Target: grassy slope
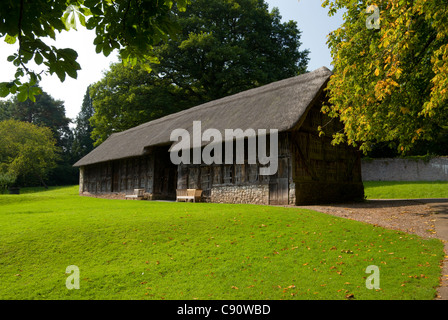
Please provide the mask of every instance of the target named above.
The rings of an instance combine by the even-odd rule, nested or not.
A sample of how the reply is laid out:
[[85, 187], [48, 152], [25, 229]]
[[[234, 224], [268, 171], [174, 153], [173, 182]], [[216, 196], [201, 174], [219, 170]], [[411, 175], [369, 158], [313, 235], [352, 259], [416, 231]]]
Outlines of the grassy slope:
[[[416, 236], [306, 210], [252, 205], [230, 205], [111, 200], [79, 197], [75, 186], [42, 192], [18, 195], [0, 195], [0, 299], [339, 299], [343, 299], [350, 293], [357, 299], [433, 299], [440, 275], [440, 261], [443, 257], [443, 244], [438, 240], [424, 240]], [[376, 264], [380, 269], [380, 290], [366, 290], [366, 267]], [[70, 264], [80, 268], [80, 290], [68, 290], [65, 286], [67, 275], [65, 271]]]
[[448, 181], [438, 182], [425, 182], [421, 181], [413, 182], [385, 181], [369, 181], [364, 183], [365, 189], [365, 193], [368, 199], [408, 199], [431, 198], [448, 198]]

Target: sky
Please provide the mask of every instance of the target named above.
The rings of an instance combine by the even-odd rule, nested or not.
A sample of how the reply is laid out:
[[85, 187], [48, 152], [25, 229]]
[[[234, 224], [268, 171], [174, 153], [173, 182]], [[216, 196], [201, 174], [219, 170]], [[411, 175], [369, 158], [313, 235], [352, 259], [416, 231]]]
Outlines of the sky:
[[[78, 62], [83, 70], [78, 71], [78, 79], [73, 79], [68, 76], [62, 84], [56, 74], [44, 76], [40, 84], [43, 90], [56, 99], [64, 101], [67, 117], [74, 119], [80, 111], [84, 95], [88, 86], [102, 79], [104, 72], [109, 69], [110, 64], [118, 61], [117, 53], [113, 52], [109, 57], [95, 53], [95, 49], [93, 44], [94, 32], [79, 27], [78, 31], [73, 30], [59, 34], [56, 39], [55, 45], [59, 48], [72, 48], [78, 52]], [[301, 41], [302, 45], [300, 50], [310, 49], [308, 69], [310, 71], [325, 66], [331, 70], [331, 55], [326, 43], [328, 33], [338, 28], [342, 21], [342, 14], [328, 17], [326, 8], [321, 8], [321, 0], [264, 0], [268, 3], [270, 11], [274, 6], [278, 8], [284, 21], [295, 20], [302, 33]], [[14, 66], [6, 60], [7, 56], [17, 52], [17, 46], [4, 43], [0, 40], [0, 82], [12, 80], [15, 72]], [[45, 41], [50, 45], [53, 41]], [[34, 65], [30, 65], [32, 70]]]

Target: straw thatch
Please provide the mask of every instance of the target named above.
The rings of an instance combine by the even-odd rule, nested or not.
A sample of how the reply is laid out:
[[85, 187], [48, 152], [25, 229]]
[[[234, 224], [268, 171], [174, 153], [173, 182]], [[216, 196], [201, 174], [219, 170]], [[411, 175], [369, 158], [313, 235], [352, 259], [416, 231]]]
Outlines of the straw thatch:
[[145, 148], [158, 145], [171, 145], [170, 135], [173, 130], [180, 128], [192, 131], [193, 121], [201, 121], [202, 131], [211, 128], [218, 129], [223, 133], [225, 129], [240, 129], [245, 130], [251, 128], [255, 130], [262, 129], [278, 129], [279, 132], [286, 131], [299, 126], [306, 111], [313, 103], [316, 98], [322, 91], [332, 72], [326, 68], [322, 67], [312, 72], [266, 85], [194, 107], [138, 126], [122, 132], [113, 134], [99, 146], [73, 165], [78, 167], [108, 161], [145, 155]]

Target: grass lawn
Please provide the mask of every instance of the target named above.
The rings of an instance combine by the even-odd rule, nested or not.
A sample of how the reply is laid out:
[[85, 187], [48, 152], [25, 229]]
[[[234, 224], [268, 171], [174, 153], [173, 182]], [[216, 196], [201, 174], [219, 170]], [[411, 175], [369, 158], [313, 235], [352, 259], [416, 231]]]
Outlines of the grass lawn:
[[[442, 242], [436, 239], [425, 240], [417, 236], [307, 210], [267, 206], [113, 200], [79, 197], [76, 187], [52, 188], [47, 191], [30, 190], [20, 195], [0, 195], [0, 299], [257, 299], [344, 299], [348, 296], [358, 299], [434, 299], [441, 273], [440, 264], [444, 254]], [[79, 266], [80, 273], [80, 289], [67, 290], [65, 269], [71, 265]], [[371, 265], [379, 266], [380, 274], [380, 289], [366, 289], [366, 268]]]
[[434, 198], [448, 198], [448, 181], [433, 182], [419, 181], [415, 182], [397, 181], [364, 181], [366, 199], [411, 199]]

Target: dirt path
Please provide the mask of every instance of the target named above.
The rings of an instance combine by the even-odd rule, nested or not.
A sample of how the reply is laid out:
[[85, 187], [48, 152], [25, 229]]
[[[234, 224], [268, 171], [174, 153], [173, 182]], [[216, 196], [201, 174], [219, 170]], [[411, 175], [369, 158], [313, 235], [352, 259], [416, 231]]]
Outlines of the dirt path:
[[361, 203], [353, 203], [324, 205], [302, 206], [299, 207], [314, 210], [341, 217], [355, 220], [374, 224], [382, 227], [404, 231], [408, 233], [412, 233], [427, 238], [437, 238], [435, 227], [435, 218], [433, 214], [434, 209], [426, 203], [419, 202], [412, 200], [371, 200]]

